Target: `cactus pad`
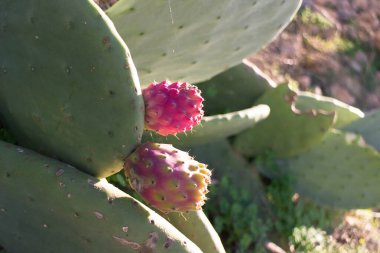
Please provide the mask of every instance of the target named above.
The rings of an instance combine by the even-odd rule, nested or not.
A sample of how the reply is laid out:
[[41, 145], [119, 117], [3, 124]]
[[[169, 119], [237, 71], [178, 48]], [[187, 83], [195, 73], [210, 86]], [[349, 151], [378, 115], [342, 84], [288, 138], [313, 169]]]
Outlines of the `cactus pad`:
[[225, 138], [237, 134], [246, 129], [249, 128], [268, 117], [270, 113], [270, 108], [266, 105], [258, 105], [244, 110], [218, 115], [204, 117], [200, 124], [196, 126], [189, 132], [177, 134], [176, 136], [162, 136], [150, 131], [145, 131], [143, 137], [143, 141], [149, 141], [166, 143], [170, 143], [177, 147], [184, 147], [203, 144]]
[[297, 97], [297, 99], [295, 104], [297, 109], [302, 110], [310, 110], [314, 109], [319, 110], [323, 110], [327, 112], [336, 112], [336, 120], [333, 127], [339, 128], [352, 122], [359, 119], [364, 117], [364, 113], [359, 109], [344, 103], [336, 99], [329, 97], [318, 95], [308, 92], [302, 92], [300, 91]]
[[212, 1], [196, 0], [187, 1], [149, 0], [121, 0], [106, 11], [123, 38], [127, 41], [132, 53], [143, 87], [153, 81], [166, 80], [183, 80], [187, 82], [194, 83], [205, 80], [231, 67], [240, 63], [242, 59], [258, 50], [273, 39], [291, 20], [300, 5], [301, 0], [272, 0], [258, 1], [236, 0], [216, 0]]
[[[347, 132], [330, 131], [321, 143], [304, 153], [281, 162], [279, 168], [279, 172], [288, 174], [295, 182], [295, 189], [299, 194], [310, 198], [320, 204], [343, 208], [351, 209], [377, 207], [380, 205], [380, 156], [379, 152], [369, 145], [365, 143], [364, 139], [359, 135]], [[269, 169], [268, 173], [273, 172]]]
[[333, 124], [335, 113], [325, 113], [314, 110], [306, 111], [301, 111], [296, 109], [294, 104], [297, 98], [297, 93], [290, 89], [289, 85], [280, 85], [274, 89], [267, 91], [256, 103], [266, 104], [270, 106], [271, 112], [268, 118], [256, 124], [251, 128], [243, 132], [237, 136], [234, 143], [234, 147], [242, 153], [246, 155], [258, 155], [263, 154], [269, 151], [274, 153], [278, 157], [284, 157], [294, 155], [302, 152], [321, 141]]
[[380, 151], [380, 133], [379, 129], [380, 123], [380, 109], [371, 112], [367, 114], [364, 118], [360, 119], [357, 120], [348, 125], [346, 125], [343, 129], [346, 131], [348, 131], [356, 133], [362, 135], [366, 142], [374, 147], [378, 150]]
[[10, 252], [15, 253], [46, 253], [50, 252], [59, 253], [80, 253], [84, 252], [101, 253], [134, 253], [138, 252], [175, 253], [201, 253], [201, 250], [163, 218], [153, 211], [123, 192], [103, 180], [99, 180], [79, 171], [71, 166], [4, 142], [0, 142], [0, 244]]
[[177, 213], [171, 213], [167, 214], [168, 220], [179, 230], [191, 240], [205, 253], [226, 253], [220, 238], [205, 214], [203, 211], [199, 210], [200, 211], [184, 213], [180, 215]]
[[212, 115], [241, 110], [251, 107], [259, 97], [263, 95], [268, 90], [276, 86], [274, 82], [266, 76], [253, 64], [245, 60], [244, 62], [221, 73], [208, 80], [197, 85], [202, 91], [202, 95], [204, 98], [205, 111], [207, 115]]
[[98, 177], [105, 177], [122, 169], [122, 159], [132, 151], [139, 142], [143, 131], [144, 117], [144, 105], [136, 72], [127, 47], [116, 32], [108, 17], [92, 1], [60, 0], [31, 0], [29, 1], [0, 1], [0, 117], [5, 125], [10, 129], [19, 143], [45, 154], [70, 163]]

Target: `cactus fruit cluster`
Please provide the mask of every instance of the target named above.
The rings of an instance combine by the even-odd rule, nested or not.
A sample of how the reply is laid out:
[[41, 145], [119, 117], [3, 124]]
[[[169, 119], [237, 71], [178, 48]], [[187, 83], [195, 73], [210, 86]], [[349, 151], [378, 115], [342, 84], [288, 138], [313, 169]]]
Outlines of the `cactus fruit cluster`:
[[[246, 199], [266, 208], [265, 196], [252, 196], [262, 191], [256, 169], [270, 178], [287, 173], [295, 179], [295, 190], [319, 203], [344, 208], [379, 206], [380, 201], [378, 188], [380, 155], [377, 129], [378, 113], [368, 115], [339, 101], [292, 89], [287, 85], [277, 85], [243, 59], [273, 39], [289, 22], [301, 4], [300, 0], [277, 1], [215, 0], [174, 1], [160, 0], [151, 1], [49, 0], [0, 0], [0, 7], [0, 206], [0, 248], [13, 253], [81, 252], [200, 253], [226, 253], [221, 240], [202, 211], [212, 174], [206, 164], [211, 163], [214, 174], [229, 177], [233, 185], [242, 185], [247, 192]], [[272, 152], [278, 171], [256, 164], [257, 158]], [[121, 190], [106, 181], [114, 175], [125, 175], [130, 185]], [[244, 252], [249, 252], [266, 239], [264, 234], [258, 243], [244, 236]], [[221, 196], [220, 208], [231, 204], [225, 210], [241, 209]], [[200, 162], [193, 159], [192, 152], [202, 157]], [[363, 187], [358, 192], [349, 184]], [[154, 80], [172, 80], [155, 84]], [[202, 94], [207, 100], [204, 108]], [[235, 200], [236, 194], [228, 191]], [[260, 215], [267, 210], [257, 210]], [[190, 152], [180, 151], [177, 146]]]
[[139, 193], [145, 201], [155, 208], [165, 213], [172, 212], [183, 212], [200, 210], [206, 199], [207, 187], [211, 182], [211, 171], [207, 169], [207, 165], [197, 162], [185, 152], [177, 149], [171, 145], [154, 143], [147, 142], [139, 146], [125, 161], [124, 168], [126, 176], [133, 189]]
[[145, 128], [156, 132], [159, 134], [164, 136], [174, 134], [181, 132], [190, 131], [192, 127], [200, 123], [204, 113], [203, 109], [203, 99], [198, 88], [196, 86], [183, 82], [176, 82], [170, 83], [166, 81], [158, 83], [153, 83], [143, 90], [142, 92], [145, 103]]

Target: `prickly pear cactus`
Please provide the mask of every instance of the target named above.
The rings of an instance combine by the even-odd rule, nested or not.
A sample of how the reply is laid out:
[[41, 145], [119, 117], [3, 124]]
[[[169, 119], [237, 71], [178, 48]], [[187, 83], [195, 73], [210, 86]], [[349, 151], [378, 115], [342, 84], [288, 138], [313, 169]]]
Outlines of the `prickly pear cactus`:
[[171, 213], [167, 215], [169, 221], [178, 229], [198, 246], [205, 253], [226, 253], [221, 240], [218, 234], [215, 230], [205, 214], [202, 210], [194, 212], [189, 212], [181, 214], [175, 213]]
[[122, 159], [132, 151], [140, 141], [143, 130], [144, 118], [144, 107], [136, 71], [125, 43], [121, 39], [108, 18], [92, 1], [61, 0], [43, 1], [39, 0], [21, 1], [7, 1], [0, 1], [0, 117], [21, 144], [70, 163], [98, 177], [105, 177], [122, 169]]
[[300, 91], [298, 94], [297, 99], [295, 103], [296, 108], [300, 110], [322, 110], [328, 112], [336, 112], [336, 120], [333, 127], [339, 128], [344, 126], [354, 121], [364, 117], [364, 113], [359, 109], [344, 103], [336, 99], [329, 97], [318, 95], [308, 92], [304, 92]]
[[178, 134], [175, 136], [162, 136], [146, 130], [143, 135], [143, 141], [170, 143], [178, 147], [185, 147], [203, 144], [225, 138], [239, 133], [251, 127], [255, 124], [267, 118], [270, 113], [270, 108], [266, 105], [258, 105], [247, 109], [235, 112], [224, 114], [204, 117], [200, 124], [194, 127], [192, 131]]
[[379, 130], [380, 114], [380, 109], [371, 112], [367, 114], [364, 118], [354, 121], [350, 124], [343, 127], [343, 130], [353, 132], [362, 135], [366, 142], [374, 147], [378, 150], [380, 151], [380, 134]]
[[239, 64], [242, 59], [258, 50], [273, 39], [290, 21], [300, 5], [301, 0], [272, 0], [258, 1], [236, 0], [223, 0], [207, 1], [201, 0], [183, 1], [157, 0], [153, 1], [147, 0], [121, 0], [106, 11], [123, 38], [127, 41], [132, 53], [143, 86], [147, 85], [154, 80], [184, 80], [191, 83], [206, 80], [230, 67]]
[[87, 252], [102, 253], [107, 252], [118, 253], [122, 252], [131, 253], [149, 253], [154, 252], [161, 253], [202, 253], [200, 249], [162, 217], [144, 205], [105, 181], [97, 179], [77, 170], [71, 166], [40, 155], [20, 147], [0, 141], [0, 244], [8, 251], [14, 253], [43, 253], [47, 252], [64, 253], [71, 252], [78, 253]]
[[350, 132], [343, 132], [336, 130], [332, 130], [326, 136], [321, 143], [315, 146], [306, 152], [285, 160], [281, 160], [276, 168], [265, 167], [261, 167], [262, 172], [270, 176], [281, 176], [284, 172], [293, 179], [295, 184], [295, 191], [302, 195], [310, 198], [314, 201], [321, 204], [335, 207], [351, 209], [375, 207], [380, 205], [380, 190], [379, 186], [380, 178], [380, 155], [378, 151], [371, 146], [367, 144], [361, 136]]
[[197, 84], [197, 85], [202, 91], [202, 95], [206, 101], [204, 102], [206, 115], [213, 115], [242, 110], [251, 107], [259, 97], [263, 95], [266, 91], [275, 87], [276, 85], [273, 81], [266, 76], [253, 64], [247, 61], [242, 61], [244, 62], [223, 72], [204, 82]]
[[321, 141], [333, 124], [335, 116], [334, 112], [329, 113], [315, 110], [301, 111], [295, 108], [295, 102], [297, 98], [297, 93], [291, 89], [288, 85], [280, 85], [274, 89], [268, 91], [255, 103], [266, 104], [270, 106], [271, 112], [268, 118], [260, 122], [249, 129], [237, 135], [233, 146], [243, 154], [248, 155], [259, 155], [268, 152], [273, 152], [276, 157], [284, 157], [294, 155], [302, 152]]

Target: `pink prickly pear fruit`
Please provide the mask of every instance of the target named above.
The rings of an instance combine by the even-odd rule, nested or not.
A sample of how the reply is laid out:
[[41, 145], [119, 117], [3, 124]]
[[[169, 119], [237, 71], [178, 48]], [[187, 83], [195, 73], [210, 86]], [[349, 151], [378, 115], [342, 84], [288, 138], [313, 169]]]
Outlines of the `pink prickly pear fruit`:
[[211, 182], [211, 171], [207, 169], [207, 165], [197, 162], [185, 152], [177, 149], [168, 144], [161, 144], [148, 142], [141, 145], [125, 160], [124, 167], [125, 174], [132, 188], [140, 194], [147, 204], [165, 213], [172, 212], [183, 212], [200, 210], [206, 199], [206, 195], [208, 192], [207, 187]]
[[169, 83], [166, 81], [158, 83], [153, 83], [143, 90], [142, 92], [145, 104], [145, 128], [156, 132], [159, 134], [164, 136], [190, 130], [196, 125], [200, 123], [204, 113], [202, 101], [204, 100], [201, 96], [200, 90], [195, 86], [185, 82], [181, 83], [179, 82]]

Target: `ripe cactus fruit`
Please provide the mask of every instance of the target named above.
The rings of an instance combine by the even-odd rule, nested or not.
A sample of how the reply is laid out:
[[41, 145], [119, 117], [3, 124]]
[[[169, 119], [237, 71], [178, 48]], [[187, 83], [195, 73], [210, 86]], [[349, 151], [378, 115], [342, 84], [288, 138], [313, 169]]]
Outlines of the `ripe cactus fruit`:
[[203, 99], [200, 94], [201, 93], [196, 86], [184, 82], [182, 83], [178, 82], [170, 83], [166, 81], [158, 83], [152, 83], [142, 91], [145, 104], [145, 127], [146, 129], [155, 131], [161, 135], [168, 135], [190, 130], [199, 123], [202, 118], [204, 113], [203, 109]]
[[207, 187], [211, 180], [211, 171], [207, 169], [207, 165], [197, 162], [185, 152], [179, 150], [168, 144], [160, 144], [148, 142], [138, 147], [125, 161], [124, 167], [126, 176], [132, 188], [138, 192], [147, 203], [165, 213], [174, 212], [183, 212], [200, 210], [206, 199], [205, 194], [208, 192]]

